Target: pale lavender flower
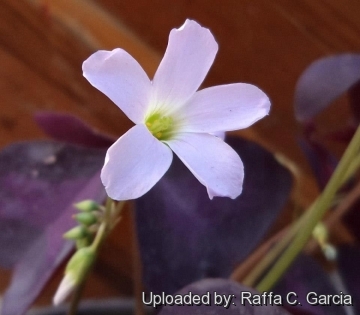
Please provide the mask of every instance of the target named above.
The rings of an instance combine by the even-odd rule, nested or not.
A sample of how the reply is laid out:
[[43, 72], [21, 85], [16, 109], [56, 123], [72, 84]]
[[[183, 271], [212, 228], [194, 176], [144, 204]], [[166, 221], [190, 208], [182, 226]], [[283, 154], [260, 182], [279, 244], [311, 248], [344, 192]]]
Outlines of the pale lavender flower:
[[110, 98], [136, 125], [116, 141], [108, 150], [101, 176], [102, 181], [109, 196], [116, 200], [125, 200], [138, 198], [150, 190], [160, 179], [168, 169], [172, 161], [172, 151], [178, 156], [200, 182], [206, 186], [209, 197], [224, 196], [235, 198], [241, 193], [244, 174], [242, 161], [236, 152], [220, 138], [213, 135], [218, 133], [245, 128], [268, 114], [270, 107], [269, 99], [261, 90], [252, 85], [240, 83], [211, 87], [196, 92], [206, 76], [218, 50], [218, 46], [211, 32], [194, 21], [186, 20], [183, 26], [170, 32], [168, 47], [152, 81], [148, 77], [137, 61], [121, 48], [110, 51], [98, 51], [88, 58], [83, 65], [84, 76], [91, 84]]

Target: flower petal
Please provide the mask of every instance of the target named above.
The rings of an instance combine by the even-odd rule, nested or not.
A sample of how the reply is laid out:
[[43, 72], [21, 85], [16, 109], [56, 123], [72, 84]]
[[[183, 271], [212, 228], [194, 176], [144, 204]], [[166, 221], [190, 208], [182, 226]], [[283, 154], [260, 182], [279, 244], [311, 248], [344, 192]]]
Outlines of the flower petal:
[[125, 51], [121, 49], [115, 49], [112, 51], [98, 51], [85, 60], [83, 64], [83, 75], [92, 85], [103, 93], [108, 97], [135, 123], [142, 123], [150, 100], [151, 87], [151, 83], [147, 75], [137, 61]]
[[226, 196], [234, 199], [239, 196], [242, 190], [242, 185], [244, 177], [243, 163], [237, 153], [228, 145], [219, 138], [215, 136], [207, 134], [189, 133], [179, 133], [176, 139], [166, 141], [170, 147], [201, 183], [206, 186], [210, 199], [216, 196]]
[[136, 125], [116, 141], [108, 150], [105, 160], [105, 164], [101, 173], [101, 178], [107, 193], [112, 199], [119, 200], [124, 200], [135, 199], [141, 196], [150, 190], [155, 185], [168, 169], [172, 161], [172, 153], [168, 146], [157, 140], [148, 130], [144, 125]]
[[228, 131], [240, 129], [248, 127], [269, 113], [270, 107], [270, 102], [265, 93], [253, 85], [242, 83], [223, 85], [204, 89], [196, 93], [178, 112], [177, 118], [183, 132], [201, 132]]
[[210, 132], [210, 134], [220, 138], [220, 139], [225, 140], [226, 132], [224, 131], [218, 131], [214, 132]]
[[174, 29], [170, 32], [168, 46], [164, 56], [155, 75], [153, 82], [154, 88], [154, 101], [152, 105], [156, 109], [165, 106], [170, 109], [175, 108], [180, 106], [193, 95], [203, 81], [209, 70], [212, 64], [218, 49], [218, 46], [213, 36], [209, 30], [200, 26], [199, 24], [191, 20], [187, 20], [179, 29]]

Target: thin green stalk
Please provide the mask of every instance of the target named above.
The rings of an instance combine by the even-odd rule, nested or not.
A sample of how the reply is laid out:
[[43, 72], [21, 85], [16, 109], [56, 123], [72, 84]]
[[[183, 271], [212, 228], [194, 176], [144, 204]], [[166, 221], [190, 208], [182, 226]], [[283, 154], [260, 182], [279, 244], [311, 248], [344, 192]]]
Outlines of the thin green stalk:
[[356, 156], [351, 163], [347, 171], [344, 175], [342, 181], [342, 183], [344, 183], [350, 179], [357, 171], [360, 167], [360, 154]]
[[113, 204], [114, 201], [108, 197], [106, 203], [103, 220], [97, 232], [94, 240], [91, 246], [97, 252], [99, 248], [106, 236], [109, 229], [109, 223], [110, 215]]
[[347, 174], [348, 169], [354, 159], [359, 152], [360, 144], [360, 127], [358, 127], [356, 132], [332, 176], [324, 190], [313, 206], [308, 210], [309, 214], [306, 221], [302, 226], [301, 232], [297, 233], [293, 240], [283, 254], [262, 280], [256, 288], [257, 290], [261, 292], [269, 290], [279, 279], [301, 251], [310, 237], [315, 226], [321, 219], [331, 204], [336, 193], [344, 181], [344, 174]]

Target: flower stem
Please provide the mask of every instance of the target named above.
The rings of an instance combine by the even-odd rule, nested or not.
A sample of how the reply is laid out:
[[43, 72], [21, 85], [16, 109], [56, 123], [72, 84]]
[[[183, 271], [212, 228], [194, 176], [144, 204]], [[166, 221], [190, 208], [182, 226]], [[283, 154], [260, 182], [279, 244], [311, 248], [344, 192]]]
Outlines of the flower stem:
[[267, 274], [258, 285], [256, 289], [261, 292], [269, 290], [280, 278], [284, 273], [306, 244], [311, 235], [314, 228], [321, 219], [330, 206], [336, 193], [341, 186], [348, 178], [351, 174], [347, 172], [359, 152], [360, 144], [360, 127], [358, 127], [356, 132], [328, 183], [323, 192], [312, 205], [308, 211], [303, 215], [304, 221], [301, 217], [300, 221], [302, 222], [301, 227], [287, 248]]

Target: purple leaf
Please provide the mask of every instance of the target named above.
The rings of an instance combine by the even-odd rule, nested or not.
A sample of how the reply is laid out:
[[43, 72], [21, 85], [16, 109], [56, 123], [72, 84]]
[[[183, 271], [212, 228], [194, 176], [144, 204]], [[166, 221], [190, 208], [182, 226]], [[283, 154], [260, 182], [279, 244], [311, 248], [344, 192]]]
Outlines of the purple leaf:
[[105, 193], [99, 177], [99, 171], [103, 163], [105, 151], [98, 149], [92, 149], [47, 141], [39, 141], [13, 144], [4, 149], [0, 154], [0, 223], [8, 228], [0, 231], [0, 244], [11, 241], [11, 246], [0, 247], [0, 261], [8, 267], [16, 263], [11, 284], [4, 297], [1, 315], [20, 315], [24, 313], [37, 296], [50, 276], [63, 260], [72, 248], [72, 244], [63, 240], [62, 234], [76, 224], [71, 217], [75, 212], [73, 204], [84, 199], [93, 199], [99, 202], [105, 198]]
[[[164, 306], [158, 315], [181, 315], [185, 314], [200, 315], [233, 315], [237, 314], [246, 315], [290, 315], [287, 311], [275, 305], [250, 305], [245, 298], [242, 302], [241, 295], [243, 294], [247, 296], [257, 294], [257, 292], [251, 289], [232, 281], [224, 279], [205, 279], [191, 284], [185, 287], [176, 293], [184, 296], [190, 292], [194, 295], [205, 296], [203, 305], [185, 305], [181, 306], [177, 305], [169, 306]], [[223, 299], [222, 304], [219, 295], [224, 295], [231, 298], [230, 306], [227, 309]]]
[[229, 138], [228, 142], [239, 154], [244, 162], [245, 170], [245, 179], [243, 192], [235, 201], [228, 198], [217, 198], [210, 200], [205, 189], [180, 161], [175, 157], [170, 169], [155, 187], [148, 193], [136, 201], [136, 217], [140, 248], [143, 264], [144, 281], [148, 289], [153, 292], [160, 292], [164, 291], [170, 294], [184, 286], [197, 280], [207, 277], [228, 277], [236, 265], [242, 261], [259, 243], [278, 215], [288, 197], [291, 186], [291, 177], [287, 170], [278, 164], [271, 154], [252, 142], [236, 138]]
[[[330, 277], [317, 262], [308, 256], [302, 255], [295, 262], [287, 272], [281, 281], [274, 289], [274, 293], [280, 294], [285, 297], [290, 292], [294, 292], [298, 295], [297, 299], [301, 304], [301, 308], [310, 314], [319, 315], [345, 315], [346, 313], [343, 306], [333, 305], [327, 306], [309, 304], [305, 297], [311, 292], [314, 292], [318, 295], [332, 295], [339, 294], [330, 281]], [[289, 311], [298, 310], [300, 305], [290, 306], [288, 304], [284, 304]], [[314, 298], [313, 294], [309, 298], [310, 299]]]
[[92, 148], [107, 148], [111, 146], [116, 139], [101, 133], [95, 130], [78, 118], [72, 115], [49, 112], [39, 112], [34, 117], [36, 122], [43, 130], [47, 134], [55, 140], [72, 144], [85, 146]]
[[310, 119], [331, 104], [334, 100], [354, 86], [360, 79], [360, 54], [342, 54], [321, 59], [314, 62], [304, 71], [297, 83], [295, 94], [295, 116], [300, 121], [304, 121]]

